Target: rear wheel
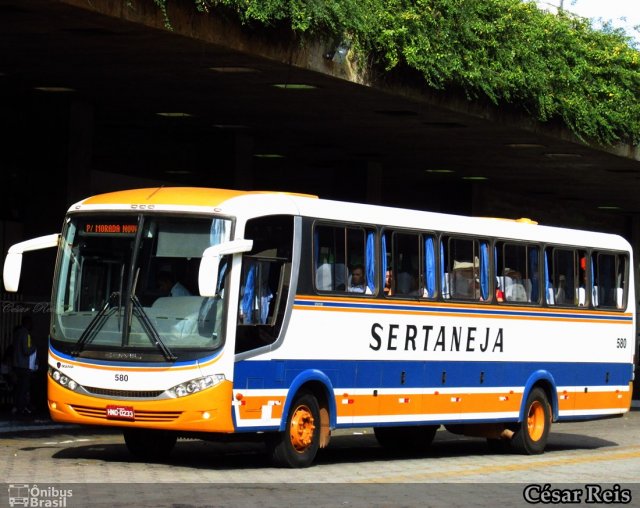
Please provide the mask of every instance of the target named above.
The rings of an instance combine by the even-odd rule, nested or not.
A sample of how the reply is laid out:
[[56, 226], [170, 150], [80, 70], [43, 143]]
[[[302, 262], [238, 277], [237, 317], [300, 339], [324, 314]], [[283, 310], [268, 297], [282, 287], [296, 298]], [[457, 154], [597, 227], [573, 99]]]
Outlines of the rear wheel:
[[375, 427], [374, 430], [375, 437], [380, 445], [386, 448], [407, 451], [411, 450], [424, 451], [431, 445], [439, 426], [434, 425], [428, 426], [387, 427]]
[[177, 440], [177, 435], [173, 432], [164, 430], [146, 429], [139, 429], [124, 429], [123, 434], [126, 445], [128, 449], [134, 456], [144, 459], [162, 459], [168, 457], [175, 445]]
[[289, 412], [285, 431], [273, 435], [269, 444], [273, 462], [279, 466], [295, 468], [307, 467], [311, 465], [317, 453], [319, 447], [321, 426], [319, 405], [315, 396], [308, 392], [300, 392], [294, 399]]
[[545, 392], [540, 388], [534, 388], [529, 394], [526, 400], [523, 420], [519, 425], [512, 439], [512, 446], [515, 451], [528, 455], [535, 454], [541, 454], [545, 449], [551, 424], [551, 409]]

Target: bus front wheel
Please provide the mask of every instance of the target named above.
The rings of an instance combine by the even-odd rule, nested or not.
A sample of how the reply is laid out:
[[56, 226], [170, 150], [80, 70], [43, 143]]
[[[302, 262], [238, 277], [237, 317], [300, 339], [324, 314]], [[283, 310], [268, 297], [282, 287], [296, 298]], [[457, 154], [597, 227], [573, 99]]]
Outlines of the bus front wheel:
[[518, 425], [511, 442], [513, 450], [517, 452], [529, 455], [543, 453], [546, 446], [548, 436], [551, 424], [551, 409], [546, 394], [541, 388], [537, 387], [530, 391], [525, 404], [524, 418]]
[[177, 436], [174, 432], [162, 430], [132, 428], [123, 430], [123, 434], [126, 445], [131, 454], [139, 458], [146, 459], [163, 459], [169, 456], [177, 441]]
[[285, 431], [272, 436], [269, 443], [272, 459], [275, 464], [283, 467], [300, 468], [310, 466], [316, 456], [320, 440], [320, 413], [318, 401], [310, 392], [302, 392], [297, 394], [291, 406], [287, 419]]

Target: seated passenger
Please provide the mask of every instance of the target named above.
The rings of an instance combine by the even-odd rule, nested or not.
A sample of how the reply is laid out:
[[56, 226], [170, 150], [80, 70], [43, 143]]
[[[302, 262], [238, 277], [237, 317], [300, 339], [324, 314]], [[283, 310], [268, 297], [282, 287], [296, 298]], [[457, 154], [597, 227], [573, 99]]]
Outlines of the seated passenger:
[[171, 273], [166, 271], [158, 273], [156, 280], [159, 289], [163, 295], [175, 297], [180, 296], [191, 296], [191, 294], [187, 288], [175, 279]]
[[565, 275], [559, 275], [559, 285], [555, 293], [555, 304], [560, 305], [566, 304], [566, 294], [565, 289], [566, 279]]
[[393, 294], [393, 287], [394, 283], [393, 276], [393, 271], [390, 269], [386, 270], [385, 279], [384, 294], [387, 296], [392, 296]]
[[454, 264], [452, 278], [452, 296], [459, 298], [474, 298], [475, 289], [475, 270], [474, 263], [470, 262], [458, 261], [454, 261]]
[[363, 265], [359, 264], [353, 267], [351, 274], [351, 278], [349, 283], [348, 292], [364, 293], [366, 284], [365, 282], [364, 269]]
[[407, 271], [403, 271], [398, 274], [397, 281], [397, 294], [408, 294], [412, 291], [412, 287], [416, 286], [413, 275]]

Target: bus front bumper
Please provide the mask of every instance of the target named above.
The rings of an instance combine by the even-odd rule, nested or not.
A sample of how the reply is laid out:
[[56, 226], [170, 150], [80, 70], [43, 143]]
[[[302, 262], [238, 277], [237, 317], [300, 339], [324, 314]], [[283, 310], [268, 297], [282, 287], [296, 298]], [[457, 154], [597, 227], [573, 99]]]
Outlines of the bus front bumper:
[[212, 387], [184, 397], [156, 400], [149, 400], [106, 398], [81, 394], [60, 385], [48, 377], [48, 404], [51, 417], [54, 421], [67, 423], [91, 425], [149, 428], [201, 432], [234, 432], [234, 427], [231, 413], [232, 403], [232, 383], [226, 380]]

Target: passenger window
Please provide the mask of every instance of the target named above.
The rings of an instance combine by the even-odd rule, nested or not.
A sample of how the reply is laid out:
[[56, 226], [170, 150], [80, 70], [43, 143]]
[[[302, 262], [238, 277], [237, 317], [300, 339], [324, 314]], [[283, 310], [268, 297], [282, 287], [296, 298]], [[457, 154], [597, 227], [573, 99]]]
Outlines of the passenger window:
[[581, 259], [586, 258], [586, 252], [573, 249], [555, 248], [548, 248], [545, 253], [545, 284], [547, 303], [551, 305], [568, 306], [587, 306], [585, 287], [585, 279], [586, 271], [581, 268]]
[[396, 275], [396, 291], [399, 296], [421, 296], [420, 269], [419, 264], [420, 252], [419, 235], [394, 233], [393, 237], [394, 241], [393, 249], [394, 255], [394, 267]]
[[457, 299], [481, 301], [490, 301], [490, 295], [488, 242], [465, 238], [443, 237], [441, 241], [441, 253], [444, 272], [442, 276], [443, 296]]
[[625, 256], [620, 254], [597, 252], [592, 254], [591, 259], [591, 289], [593, 306], [599, 308], [614, 308], [621, 309], [625, 307], [625, 294], [627, 266], [627, 260]]
[[538, 247], [507, 242], [497, 242], [494, 251], [496, 259], [496, 300], [500, 302], [537, 303], [539, 296], [538, 263]]
[[375, 293], [375, 235], [374, 230], [356, 227], [318, 225], [314, 230], [314, 279], [317, 291], [323, 291], [370, 294]]
[[386, 231], [382, 236], [382, 253], [383, 262], [382, 271], [384, 275], [384, 292], [386, 296], [391, 296], [419, 298], [434, 298], [436, 294], [436, 269], [435, 246], [434, 238], [430, 235], [415, 233]]

